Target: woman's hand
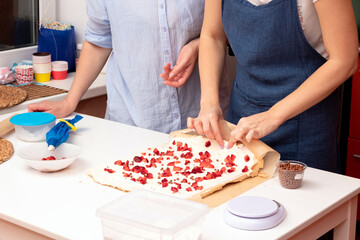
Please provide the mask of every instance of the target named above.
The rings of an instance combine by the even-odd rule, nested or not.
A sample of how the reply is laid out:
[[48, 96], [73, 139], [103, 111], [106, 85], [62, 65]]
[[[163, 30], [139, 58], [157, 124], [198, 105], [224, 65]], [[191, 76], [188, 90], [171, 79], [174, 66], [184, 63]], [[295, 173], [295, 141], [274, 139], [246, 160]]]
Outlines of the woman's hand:
[[245, 139], [245, 140], [249, 142], [253, 139], [259, 139], [271, 133], [277, 129], [281, 125], [281, 121], [279, 121], [275, 114], [269, 110], [269, 111], [259, 113], [248, 117], [244, 117], [240, 119], [235, 129], [231, 133], [231, 137], [229, 141], [228, 148], [231, 148], [237, 141], [241, 141]]
[[173, 87], [180, 87], [184, 85], [192, 73], [197, 62], [198, 56], [198, 51], [199, 41], [200, 40], [196, 39], [185, 45], [181, 50], [178, 57], [176, 65], [172, 69], [170, 63], [163, 66], [164, 71], [165, 72], [159, 75], [164, 79], [164, 84]]
[[74, 111], [76, 107], [71, 104], [65, 99], [61, 101], [46, 101], [46, 100], [39, 103], [33, 103], [28, 105], [28, 112], [47, 112], [53, 114], [56, 118], [60, 118], [65, 117], [69, 115]]
[[208, 106], [206, 107], [202, 107], [199, 114], [197, 118], [193, 118], [189, 117], [187, 121], [187, 126], [191, 129], [195, 129], [198, 133], [202, 135], [206, 135], [210, 140], [216, 139], [216, 140], [222, 149], [224, 146], [223, 138], [222, 138], [219, 125], [219, 121], [223, 119], [223, 115], [220, 106]]

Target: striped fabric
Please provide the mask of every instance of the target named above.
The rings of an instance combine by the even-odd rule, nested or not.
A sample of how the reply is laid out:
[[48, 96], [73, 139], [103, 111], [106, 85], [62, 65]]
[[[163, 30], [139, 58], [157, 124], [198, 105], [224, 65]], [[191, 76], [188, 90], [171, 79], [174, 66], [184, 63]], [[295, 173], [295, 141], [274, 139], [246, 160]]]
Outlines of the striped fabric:
[[87, 10], [89, 18], [85, 39], [96, 45], [106, 48], [112, 48], [113, 52], [109, 60], [107, 72], [107, 87], [108, 101], [106, 118], [111, 120], [167, 133], [186, 127], [186, 119], [190, 116], [197, 116], [199, 110], [200, 94], [200, 84], [197, 66], [192, 75], [184, 86], [180, 88], [174, 88], [164, 85], [160, 75], [163, 71], [162, 66], [169, 62], [174, 66], [181, 48], [190, 41], [199, 37], [203, 18], [204, 0], [87, 0]]

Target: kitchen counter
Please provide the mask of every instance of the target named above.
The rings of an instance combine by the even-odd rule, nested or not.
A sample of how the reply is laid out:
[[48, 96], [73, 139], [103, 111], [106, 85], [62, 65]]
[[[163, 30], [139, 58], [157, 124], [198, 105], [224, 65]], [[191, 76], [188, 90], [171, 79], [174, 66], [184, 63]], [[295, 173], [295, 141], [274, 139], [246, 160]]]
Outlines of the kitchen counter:
[[[100, 220], [95, 215], [96, 209], [126, 193], [93, 182], [86, 174], [86, 169], [114, 161], [151, 146], [167, 142], [169, 135], [122, 124], [94, 117], [83, 115], [84, 119], [77, 123], [78, 130], [71, 134], [68, 142], [78, 145], [82, 148], [82, 152], [77, 160], [68, 168], [58, 172], [50, 173], [44, 173], [31, 169], [15, 155], [9, 160], [0, 166], [0, 239], [78, 239], [97, 240], [103, 238]], [[303, 187], [295, 190], [285, 189], [281, 187], [277, 177], [271, 179], [244, 193], [244, 195], [254, 195], [267, 197], [275, 200], [284, 205], [286, 212], [285, 220], [274, 228], [262, 231], [247, 231], [236, 229], [226, 225], [222, 219], [224, 204], [211, 210], [205, 220], [201, 240], [222, 239], [291, 239], [313, 239], [335, 226], [336, 239], [355, 239], [355, 226], [357, 195], [360, 191], [360, 180], [345, 176], [309, 168], [305, 172]], [[13, 143], [15, 150], [21, 145], [28, 144], [17, 139], [13, 133], [4, 136]]]
[[[104, 95], [106, 95], [106, 87], [105, 85], [106, 73], [100, 73], [99, 75], [93, 83], [89, 88], [81, 99], [84, 100]], [[47, 100], [56, 101], [62, 100], [66, 95], [66, 93], [61, 93], [63, 94], [59, 94], [47, 97], [25, 101], [19, 104], [9, 108], [0, 109], [0, 115], [22, 110], [27, 109], [28, 104], [33, 103], [39, 102], [43, 100]], [[73, 81], [75, 74], [74, 72], [67, 74], [67, 78], [64, 80], [53, 80], [53, 79], [48, 82], [40, 83], [42, 84], [61, 89], [66, 90], [70, 90], [71, 85]]]

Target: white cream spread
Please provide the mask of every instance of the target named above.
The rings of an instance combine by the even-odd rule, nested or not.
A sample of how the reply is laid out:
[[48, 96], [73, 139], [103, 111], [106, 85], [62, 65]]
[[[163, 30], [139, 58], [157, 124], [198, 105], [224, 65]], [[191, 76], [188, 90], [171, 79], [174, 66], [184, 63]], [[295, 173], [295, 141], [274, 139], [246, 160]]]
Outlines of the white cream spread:
[[[149, 148], [128, 158], [123, 158], [118, 161], [96, 168], [88, 170], [88, 174], [93, 177], [96, 182], [124, 190], [129, 191], [137, 189], [146, 189], [161, 193], [177, 196], [183, 198], [188, 198], [212, 187], [230, 182], [244, 175], [250, 175], [253, 166], [257, 161], [251, 151], [241, 144], [237, 145], [230, 149], [224, 148], [222, 150], [215, 140], [210, 141], [201, 136], [184, 138], [178, 137], [173, 138], [167, 144], [162, 146]], [[168, 176], [169, 171], [165, 172], [163, 171], [168, 168], [172, 176]], [[163, 187], [163, 181], [167, 181], [166, 187]], [[137, 170], [133, 171], [135, 166], [139, 166]], [[198, 173], [200, 168], [203, 173]], [[231, 163], [231, 156], [232, 155], [233, 163]], [[143, 184], [146, 177], [146, 184]], [[129, 161], [128, 168], [126, 162]], [[203, 179], [195, 183], [199, 179]]]

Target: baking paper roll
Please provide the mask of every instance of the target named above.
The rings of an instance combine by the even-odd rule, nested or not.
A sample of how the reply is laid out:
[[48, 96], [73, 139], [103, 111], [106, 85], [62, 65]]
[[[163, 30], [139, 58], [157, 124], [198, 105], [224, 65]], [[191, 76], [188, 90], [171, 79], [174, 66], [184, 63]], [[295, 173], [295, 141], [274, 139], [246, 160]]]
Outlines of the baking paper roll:
[[[250, 142], [242, 142], [255, 156], [258, 160], [253, 169], [254, 174], [250, 174], [250, 177], [243, 175], [236, 178], [229, 182], [225, 182], [216, 186], [206, 189], [200, 193], [188, 199], [206, 204], [210, 207], [216, 207], [250, 189], [273, 177], [276, 169], [276, 165], [280, 158], [280, 154], [260, 140], [253, 140]], [[231, 130], [235, 128], [235, 125], [225, 121], [220, 121], [220, 130], [222, 135], [225, 140], [229, 140]], [[200, 135], [196, 131], [189, 129], [185, 129], [170, 133], [170, 138], [185, 134], [191, 136], [196, 136]]]

